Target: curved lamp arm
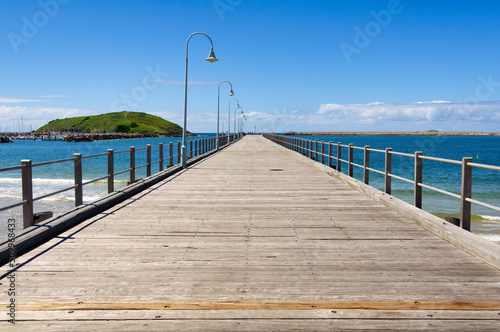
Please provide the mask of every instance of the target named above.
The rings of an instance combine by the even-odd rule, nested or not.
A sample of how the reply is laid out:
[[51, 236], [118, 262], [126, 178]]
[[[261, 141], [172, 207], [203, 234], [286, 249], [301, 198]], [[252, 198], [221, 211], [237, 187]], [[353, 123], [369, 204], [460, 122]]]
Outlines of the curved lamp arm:
[[198, 34], [202, 34], [208, 38], [211, 44], [211, 50], [207, 59], [205, 60], [212, 63], [218, 61], [218, 60], [215, 56], [213, 49], [213, 43], [211, 39], [207, 34], [200, 32], [195, 32], [189, 36], [186, 42], [186, 54], [185, 77], [185, 83], [184, 106], [184, 115], [183, 132], [181, 152], [182, 165], [185, 169], [187, 164], [186, 162], [187, 158], [186, 151], [187, 142], [186, 141], [187, 114], [187, 99], [188, 77], [188, 58], [189, 42], [192, 37]]

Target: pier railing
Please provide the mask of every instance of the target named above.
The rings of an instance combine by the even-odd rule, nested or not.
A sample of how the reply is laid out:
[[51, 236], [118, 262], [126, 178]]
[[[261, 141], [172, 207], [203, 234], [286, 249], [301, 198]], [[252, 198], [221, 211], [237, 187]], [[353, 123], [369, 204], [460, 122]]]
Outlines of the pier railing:
[[[108, 194], [114, 192], [114, 182], [115, 176], [129, 172], [129, 184], [133, 184], [136, 180], [135, 176], [138, 169], [146, 168], [146, 177], [152, 176], [153, 165], [157, 164], [158, 172], [163, 171], [166, 166], [170, 167], [181, 163], [181, 141], [175, 143], [172, 142], [167, 145], [161, 143], [156, 146], [147, 145], [146, 147], [137, 149], [132, 145], [129, 150], [117, 151], [109, 149], [104, 153], [94, 155], [84, 156], [79, 153], [75, 153], [72, 158], [36, 163], [32, 163], [32, 161], [27, 159], [22, 161], [20, 166], [9, 167], [0, 169], [0, 173], [14, 171], [21, 171], [22, 193], [21, 201], [17, 203], [6, 206], [0, 207], [0, 212], [22, 206], [23, 212], [23, 228], [26, 228], [34, 224], [34, 202], [42, 200], [55, 195], [74, 190], [75, 203], [75, 207], [79, 206], [83, 204], [83, 187], [90, 184], [107, 179]], [[40, 196], [34, 197], [32, 176], [33, 168], [41, 167], [50, 165], [73, 162], [74, 176], [74, 185], [63, 189]], [[82, 161], [86, 159], [100, 158], [98, 157], [107, 157], [107, 174], [101, 177], [83, 182], [83, 172]], [[196, 139], [187, 141], [187, 158], [193, 158], [216, 149], [216, 137]], [[121, 170], [116, 170], [114, 166], [114, 157], [120, 154], [125, 154], [129, 155], [129, 168]], [[146, 163], [139, 165], [136, 164], [136, 152], [146, 150]], [[219, 143], [221, 147], [228, 144], [228, 136], [219, 136]], [[230, 143], [240, 138], [236, 135], [230, 135]], [[153, 160], [152, 151], [157, 149], [157, 160]], [[177, 154], [174, 155], [174, 143], [176, 146]]]
[[[383, 150], [370, 148], [370, 146], [359, 147], [351, 144], [334, 143], [296, 137], [291, 137], [273, 134], [264, 134], [264, 136], [274, 142], [314, 160], [333, 168], [340, 172], [344, 163], [347, 167], [347, 175], [354, 178], [354, 166], [363, 170], [363, 183], [370, 185], [370, 172], [378, 173], [384, 177], [384, 192], [391, 195], [393, 178], [413, 185], [414, 199], [414, 206], [421, 209], [422, 203], [423, 188], [460, 200], [460, 226], [470, 232], [472, 203], [500, 213], [500, 207], [485, 203], [478, 200], [472, 199], [472, 178], [473, 168], [479, 168], [500, 171], [500, 167], [472, 162], [474, 158], [464, 157], [462, 161], [425, 156], [420, 150], [413, 154], [397, 152], [389, 148]], [[423, 160], [457, 165], [461, 165], [461, 191], [460, 195], [428, 185], [423, 183]], [[393, 163], [392, 158], [395, 155], [413, 159], [414, 169], [414, 176], [412, 180], [392, 173]], [[385, 158], [384, 169], [375, 169], [370, 166], [370, 160], [371, 152], [383, 154]], [[363, 150], [363, 163], [354, 161], [354, 150]], [[343, 152], [347, 148], [347, 159], [343, 159]]]

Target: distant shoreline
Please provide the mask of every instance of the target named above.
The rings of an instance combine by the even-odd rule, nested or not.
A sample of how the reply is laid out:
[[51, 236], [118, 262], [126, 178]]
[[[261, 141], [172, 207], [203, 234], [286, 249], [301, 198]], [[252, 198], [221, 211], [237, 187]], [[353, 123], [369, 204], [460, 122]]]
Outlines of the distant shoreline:
[[470, 132], [466, 131], [462, 132], [447, 132], [429, 131], [424, 132], [292, 132], [284, 133], [284, 135], [288, 135], [293, 136], [293, 135], [314, 136], [500, 136], [500, 132]]

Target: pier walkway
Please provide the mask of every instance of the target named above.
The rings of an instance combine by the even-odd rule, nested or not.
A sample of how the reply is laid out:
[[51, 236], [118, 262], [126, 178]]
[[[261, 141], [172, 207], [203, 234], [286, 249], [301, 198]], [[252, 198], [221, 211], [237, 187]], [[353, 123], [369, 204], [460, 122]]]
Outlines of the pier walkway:
[[[321, 330], [373, 329], [498, 331], [500, 324], [500, 271], [421, 227], [415, 222], [360, 193], [303, 157], [259, 136], [248, 136], [237, 143], [66, 232], [18, 258], [16, 262], [21, 264], [16, 273], [16, 325], [8, 324], [4, 317], [0, 323], [0, 330], [38, 331], [53, 330], [69, 331], [186, 330], [218, 331]], [[3, 288], [8, 282], [5, 265], [1, 270]], [[3, 291], [0, 300], [3, 306], [9, 300]]]

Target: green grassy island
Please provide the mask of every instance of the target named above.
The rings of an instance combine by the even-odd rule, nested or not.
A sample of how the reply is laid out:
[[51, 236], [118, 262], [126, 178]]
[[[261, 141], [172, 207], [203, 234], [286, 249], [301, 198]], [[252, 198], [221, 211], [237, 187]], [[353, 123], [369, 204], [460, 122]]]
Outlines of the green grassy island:
[[[37, 134], [52, 132], [58, 132], [66, 135], [70, 135], [78, 133], [87, 134], [120, 134], [124, 136], [131, 135], [143, 134], [168, 137], [182, 137], [182, 127], [176, 124], [154, 115], [137, 112], [123, 111], [92, 116], [85, 116], [53, 120], [36, 130]], [[189, 132], [188, 132], [188, 136], [197, 136]]]

